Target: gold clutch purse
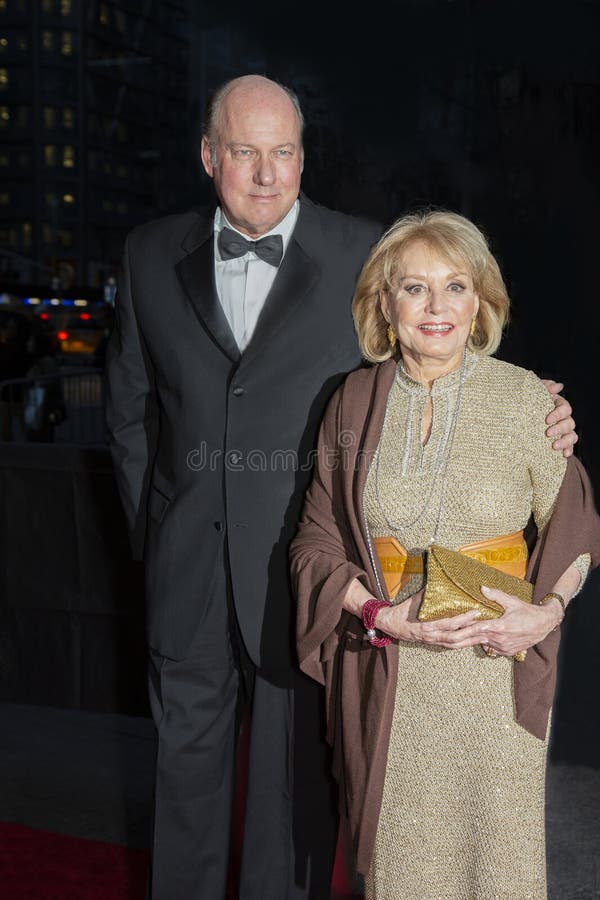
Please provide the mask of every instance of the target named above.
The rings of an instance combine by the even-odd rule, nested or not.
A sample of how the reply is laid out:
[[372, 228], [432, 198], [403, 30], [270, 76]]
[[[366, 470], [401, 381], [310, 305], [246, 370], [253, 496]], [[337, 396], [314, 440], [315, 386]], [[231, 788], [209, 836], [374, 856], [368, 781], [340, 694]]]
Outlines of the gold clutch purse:
[[[417, 616], [420, 621], [429, 621], [457, 615], [472, 610], [479, 610], [481, 619], [490, 619], [499, 617], [505, 612], [501, 605], [485, 597], [480, 590], [482, 585], [497, 589], [517, 597], [525, 602], [532, 603], [534, 585], [513, 575], [507, 574], [460, 552], [451, 550], [437, 545], [431, 545], [427, 555], [427, 577], [424, 595]], [[516, 660], [521, 661], [525, 659], [526, 651], [514, 655]]]

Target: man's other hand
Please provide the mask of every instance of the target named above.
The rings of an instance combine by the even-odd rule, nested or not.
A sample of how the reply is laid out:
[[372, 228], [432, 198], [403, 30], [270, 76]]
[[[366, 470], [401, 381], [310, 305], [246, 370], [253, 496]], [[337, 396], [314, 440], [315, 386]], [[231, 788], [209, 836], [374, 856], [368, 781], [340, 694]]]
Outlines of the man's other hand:
[[570, 403], [559, 393], [564, 389], [564, 384], [548, 379], [541, 379], [552, 397], [555, 405], [554, 410], [549, 413], [545, 420], [548, 426], [546, 433], [552, 440], [552, 445], [554, 449], [562, 451], [564, 457], [567, 458], [572, 455], [574, 445], [578, 440], [578, 436], [575, 430], [575, 422], [572, 416], [572, 409]]

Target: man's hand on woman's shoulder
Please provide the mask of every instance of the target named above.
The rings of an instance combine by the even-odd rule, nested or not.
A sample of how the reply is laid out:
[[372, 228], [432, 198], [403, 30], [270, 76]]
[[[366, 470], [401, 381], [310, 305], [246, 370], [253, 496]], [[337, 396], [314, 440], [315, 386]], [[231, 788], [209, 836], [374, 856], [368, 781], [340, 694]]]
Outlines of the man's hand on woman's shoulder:
[[546, 433], [552, 440], [552, 445], [555, 450], [561, 450], [565, 459], [573, 454], [573, 447], [578, 440], [578, 436], [575, 429], [575, 422], [572, 416], [572, 408], [569, 402], [560, 394], [564, 387], [562, 383], [547, 379], [542, 379], [543, 383], [552, 397], [556, 407], [548, 415], [545, 420], [548, 426]]

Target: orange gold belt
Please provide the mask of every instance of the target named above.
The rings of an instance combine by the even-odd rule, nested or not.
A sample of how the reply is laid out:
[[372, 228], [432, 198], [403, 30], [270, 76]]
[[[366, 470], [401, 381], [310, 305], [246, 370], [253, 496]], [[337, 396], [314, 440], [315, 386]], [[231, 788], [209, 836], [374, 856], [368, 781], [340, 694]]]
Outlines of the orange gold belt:
[[[528, 555], [527, 546], [523, 538], [523, 530], [491, 539], [462, 546], [459, 551], [501, 571], [521, 578], [525, 577]], [[413, 575], [424, 573], [424, 557], [409, 554], [399, 541], [391, 537], [374, 538], [373, 541], [389, 596], [393, 597], [404, 588]]]

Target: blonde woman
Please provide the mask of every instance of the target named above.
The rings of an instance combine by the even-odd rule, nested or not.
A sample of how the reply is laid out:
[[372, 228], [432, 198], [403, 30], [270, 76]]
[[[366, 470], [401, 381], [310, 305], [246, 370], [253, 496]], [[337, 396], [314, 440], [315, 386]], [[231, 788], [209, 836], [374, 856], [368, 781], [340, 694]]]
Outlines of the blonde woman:
[[[563, 612], [600, 554], [600, 527], [586, 474], [575, 458], [567, 460], [552, 450], [543, 422], [553, 402], [533, 372], [494, 359], [508, 315], [509, 301], [499, 268], [480, 229], [460, 215], [444, 212], [430, 212], [400, 218], [373, 249], [358, 282], [352, 311], [363, 355], [374, 366], [351, 374], [330, 402], [321, 430], [318, 464], [291, 554], [292, 576], [298, 600], [298, 651], [302, 669], [327, 686], [328, 724], [343, 807], [350, 820], [359, 869], [366, 877], [366, 897], [382, 899], [545, 897], [544, 781], [548, 725], [555, 680], [555, 664]], [[473, 612], [426, 623], [417, 619], [426, 580], [425, 554], [432, 543], [469, 554], [535, 583], [533, 604], [483, 586], [481, 591], [504, 608], [502, 617], [481, 622]], [[536, 528], [528, 546], [522, 534], [528, 523]], [[512, 658], [527, 650], [524, 662]]]

